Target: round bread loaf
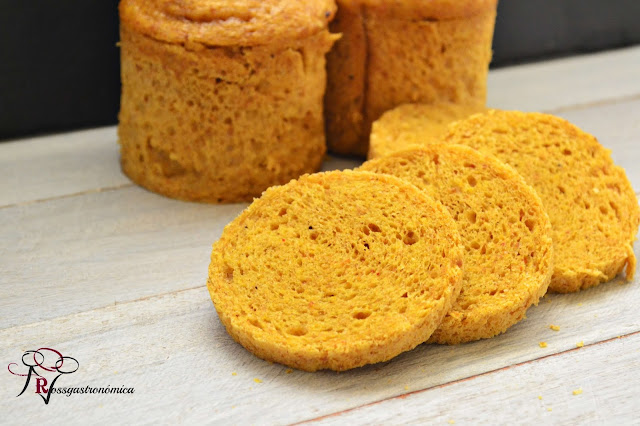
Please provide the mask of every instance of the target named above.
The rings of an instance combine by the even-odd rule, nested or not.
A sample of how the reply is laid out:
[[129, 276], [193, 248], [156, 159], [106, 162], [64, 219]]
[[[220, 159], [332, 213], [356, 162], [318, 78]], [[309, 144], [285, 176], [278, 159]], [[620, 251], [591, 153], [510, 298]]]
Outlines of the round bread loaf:
[[335, 12], [334, 0], [313, 0], [302, 3], [280, 0], [151, 0], [121, 0], [120, 5], [122, 95], [118, 130], [123, 171], [135, 182], [151, 190], [174, 198], [215, 203], [249, 201], [271, 185], [284, 183], [304, 173], [317, 171], [326, 152], [322, 103], [326, 85], [325, 56], [336, 37], [329, 34], [327, 27]]
[[507, 330], [511, 326], [525, 317], [526, 310], [546, 293], [553, 270], [551, 228], [549, 219], [537, 194], [514, 170], [495, 159], [466, 146], [435, 144], [411, 149], [364, 163], [360, 170], [393, 175], [412, 183], [443, 204], [456, 221], [465, 249], [463, 286], [460, 295], [438, 329], [431, 338], [432, 342], [454, 344], [492, 337]]
[[404, 104], [386, 112], [377, 120], [373, 124], [370, 139], [368, 158], [372, 159], [388, 155], [394, 152], [402, 151], [413, 146], [419, 146], [434, 143], [440, 143], [447, 130], [447, 126], [452, 122], [469, 116], [485, 109], [483, 105], [473, 105], [446, 103], [436, 103], [434, 104]]
[[393, 177], [371, 173], [346, 171], [306, 175], [283, 186], [270, 188], [235, 220], [226, 227], [220, 240], [214, 244], [209, 272], [208, 288], [221, 321], [233, 338], [258, 357], [308, 371], [323, 369], [343, 370], [387, 360], [426, 341], [437, 327], [459, 293], [461, 283], [463, 249], [454, 221], [443, 206], [412, 185]]
[[496, 11], [496, 0], [436, 0], [432, 1], [358, 0], [338, 0], [338, 12], [330, 27], [332, 31], [341, 33], [342, 37], [327, 57], [328, 84], [325, 99], [325, 111], [328, 148], [336, 153], [367, 155], [372, 123], [386, 111], [405, 103], [427, 103], [446, 102], [484, 105], [486, 100], [486, 83]]
[[633, 245], [640, 220], [638, 201], [623, 169], [614, 164], [608, 150], [601, 146], [596, 139], [565, 120], [548, 114], [492, 110], [454, 123], [450, 127], [445, 140], [452, 143], [463, 144], [497, 156], [501, 160], [514, 167], [539, 194], [551, 219], [555, 249], [555, 269], [550, 286], [551, 290], [564, 293], [578, 291], [612, 279], [626, 267], [627, 280], [632, 278], [636, 264]]

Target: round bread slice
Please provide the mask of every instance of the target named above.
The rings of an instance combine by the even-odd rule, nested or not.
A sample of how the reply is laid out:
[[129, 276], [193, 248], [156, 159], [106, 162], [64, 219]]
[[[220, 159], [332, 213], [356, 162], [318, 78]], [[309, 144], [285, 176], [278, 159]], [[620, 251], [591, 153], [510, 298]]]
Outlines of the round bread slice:
[[368, 156], [369, 159], [381, 157], [416, 146], [420, 146], [432, 143], [440, 143], [447, 131], [447, 126], [454, 121], [465, 118], [486, 109], [482, 104], [458, 104], [442, 102], [431, 104], [405, 104], [385, 112], [372, 126]]
[[393, 177], [363, 172], [337, 171], [304, 176], [285, 185], [269, 189], [226, 228], [219, 241], [214, 244], [209, 272], [208, 288], [219, 317], [232, 337], [258, 357], [308, 371], [322, 369], [343, 370], [387, 360], [426, 341], [437, 327], [460, 291], [464, 251], [455, 223], [444, 206], [410, 184]]
[[511, 168], [491, 157], [465, 146], [457, 145], [436, 144], [407, 150], [367, 162], [359, 169], [393, 175], [412, 183], [446, 206], [456, 222], [466, 250], [463, 283], [460, 295], [438, 329], [431, 338], [432, 342], [454, 344], [492, 337], [507, 330], [511, 326], [525, 317], [526, 310], [546, 293], [553, 269], [552, 261], [553, 253], [550, 222], [540, 199], [532, 188]]
[[596, 138], [563, 119], [547, 114], [492, 110], [452, 124], [445, 138], [447, 142], [467, 145], [495, 156], [516, 169], [541, 197], [552, 223], [555, 252], [555, 269], [550, 286], [551, 290], [563, 293], [579, 291], [612, 279], [626, 267], [626, 278], [632, 280], [636, 264], [633, 245], [640, 221], [638, 201], [623, 169], [613, 163], [609, 151], [600, 145]]

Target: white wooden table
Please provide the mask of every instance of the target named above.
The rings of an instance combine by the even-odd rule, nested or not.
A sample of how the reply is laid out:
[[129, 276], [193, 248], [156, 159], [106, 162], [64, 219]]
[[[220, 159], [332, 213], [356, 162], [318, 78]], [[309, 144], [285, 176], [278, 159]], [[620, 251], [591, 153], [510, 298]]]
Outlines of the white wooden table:
[[[550, 295], [529, 311], [527, 319], [498, 338], [452, 347], [424, 345], [391, 361], [338, 374], [333, 372], [304, 373], [259, 360], [231, 340], [218, 320], [205, 286], [211, 244], [219, 237], [224, 225], [237, 215], [246, 205], [213, 206], [174, 201], [133, 186], [119, 170], [115, 128], [109, 127], [0, 144], [0, 363], [0, 421], [11, 423], [85, 423], [96, 422], [159, 423], [194, 422], [247, 424], [312, 422], [325, 424], [429, 422], [433, 424], [520, 423], [526, 424], [639, 423], [640, 379], [640, 285], [619, 280], [575, 295]], [[635, 189], [640, 190], [640, 46], [611, 52], [496, 70], [489, 75], [489, 106], [555, 112], [596, 135], [612, 152], [617, 163], [625, 167]], [[47, 406], [35, 393], [35, 384], [18, 398], [26, 378], [10, 374], [4, 366], [20, 360], [25, 350], [50, 347], [76, 359], [81, 367], [73, 374], [61, 376], [56, 387], [87, 386], [135, 387], [135, 394], [53, 396]], [[354, 161], [333, 159], [326, 162], [325, 169], [354, 167]], [[550, 330], [549, 324], [561, 326], [559, 331]]]

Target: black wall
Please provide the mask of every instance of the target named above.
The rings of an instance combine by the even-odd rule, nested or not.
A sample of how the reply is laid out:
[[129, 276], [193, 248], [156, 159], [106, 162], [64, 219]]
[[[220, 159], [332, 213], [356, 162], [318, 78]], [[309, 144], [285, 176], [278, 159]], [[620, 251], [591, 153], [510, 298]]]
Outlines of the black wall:
[[[117, 0], [0, 0], [0, 140], [29, 135], [116, 123], [120, 91], [119, 84]], [[627, 46], [640, 43], [640, 0], [502, 0], [499, 6], [494, 43], [494, 67], [546, 58]]]

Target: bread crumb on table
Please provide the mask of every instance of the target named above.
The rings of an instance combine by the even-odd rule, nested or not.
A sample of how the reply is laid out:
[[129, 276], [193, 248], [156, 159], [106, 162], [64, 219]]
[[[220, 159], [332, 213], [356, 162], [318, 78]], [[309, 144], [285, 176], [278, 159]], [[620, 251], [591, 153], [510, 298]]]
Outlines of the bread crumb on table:
[[548, 346], [546, 342], [539, 342], [539, 347], [542, 348], [546, 348]]
[[554, 331], [559, 331], [560, 329], [560, 327], [556, 325], [550, 325], [549, 328]]
[[577, 343], [576, 346], [578, 348], [582, 348], [584, 345], [583, 341], [581, 341]]
[[547, 411], [551, 412], [552, 411], [552, 407], [548, 407], [547, 410]]
[[254, 380], [253, 378], [254, 382], [259, 383], [263, 383], [261, 382], [263, 381], [258, 378], [254, 378]]
[[447, 423], [451, 424], [455, 424], [455, 420], [451, 419], [447, 421], [449, 422]]
[[541, 400], [544, 398], [540, 395], [539, 397], [538, 395], [538, 399]]
[[237, 373], [235, 372], [230, 373], [233, 375], [231, 376], [237, 376]]
[[575, 395], [579, 395], [583, 393], [581, 392], [583, 392], [581, 388], [579, 388], [577, 389], [572, 392], [574, 396]]

